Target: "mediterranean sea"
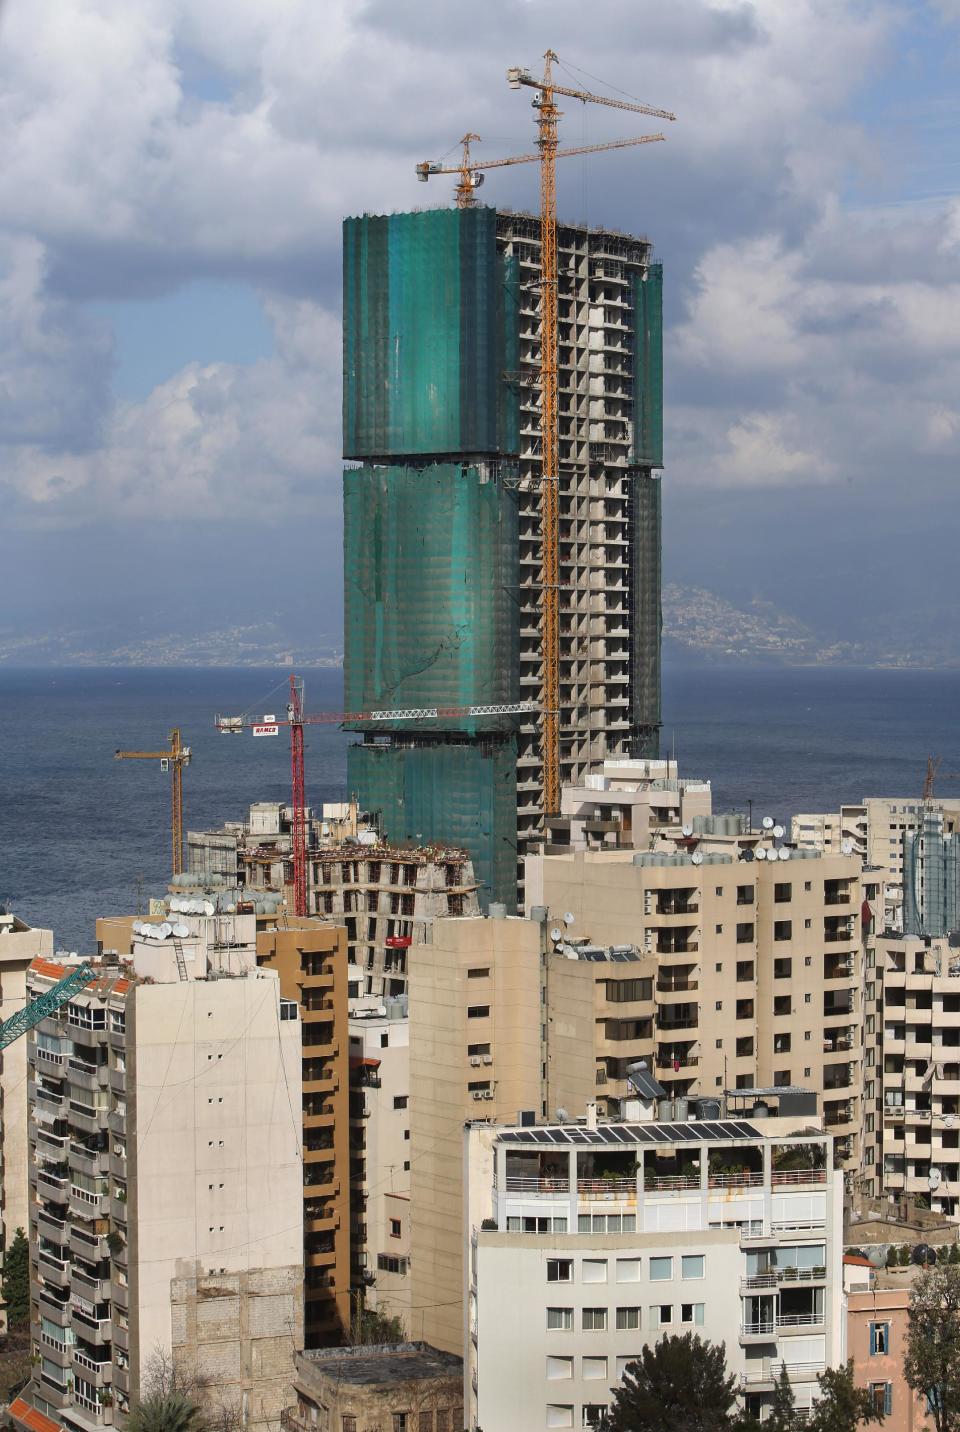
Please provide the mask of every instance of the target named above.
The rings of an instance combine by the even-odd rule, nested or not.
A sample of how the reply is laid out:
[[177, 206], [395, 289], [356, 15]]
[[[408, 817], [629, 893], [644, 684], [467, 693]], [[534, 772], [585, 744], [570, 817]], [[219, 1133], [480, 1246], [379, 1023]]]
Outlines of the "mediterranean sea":
[[[117, 762], [115, 749], [160, 751], [176, 725], [194, 754], [184, 779], [186, 827], [208, 829], [242, 816], [251, 801], [289, 799], [289, 746], [284, 729], [278, 738], [226, 737], [215, 731], [214, 714], [284, 712], [285, 673], [259, 669], [0, 669], [0, 902], [33, 925], [53, 926], [57, 947], [90, 952], [97, 915], [136, 912], [139, 902], [164, 892], [170, 869], [170, 778], [155, 761]], [[922, 790], [927, 754], [942, 754], [944, 772], [960, 770], [960, 672], [815, 669], [667, 668], [664, 675], [664, 755], [675, 750], [682, 774], [712, 780], [715, 810], [745, 809], [751, 799], [755, 821], [767, 813], [784, 822], [800, 810], [832, 810], [868, 795], [916, 798]], [[307, 800], [314, 805], [344, 798], [347, 736], [334, 725], [306, 728]], [[319, 669], [305, 674], [308, 711], [340, 709], [341, 671]], [[960, 785], [944, 781], [941, 791], [960, 793]]]

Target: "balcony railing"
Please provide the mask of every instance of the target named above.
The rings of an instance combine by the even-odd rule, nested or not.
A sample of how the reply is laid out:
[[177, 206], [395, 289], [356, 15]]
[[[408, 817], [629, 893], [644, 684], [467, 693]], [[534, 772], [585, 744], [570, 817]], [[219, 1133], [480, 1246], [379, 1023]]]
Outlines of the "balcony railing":
[[635, 1178], [577, 1178], [577, 1192], [592, 1197], [614, 1197], [620, 1195], [636, 1195], [637, 1186]]
[[825, 1363], [821, 1361], [817, 1362], [802, 1362], [792, 1363], [780, 1361], [765, 1362], [763, 1367], [754, 1371], [742, 1372], [740, 1380], [742, 1386], [777, 1380], [784, 1369], [792, 1382], [812, 1382], [825, 1371]]
[[747, 1171], [742, 1172], [714, 1173], [708, 1173], [708, 1188], [740, 1188], [759, 1187], [763, 1185], [764, 1177], [763, 1172]]
[[762, 1320], [742, 1323], [741, 1336], [774, 1336], [776, 1328], [776, 1321], [771, 1317]]
[[657, 1176], [647, 1174], [645, 1178], [644, 1187], [645, 1191], [672, 1191], [693, 1190], [700, 1189], [700, 1174], [684, 1175], [673, 1175]]
[[771, 1174], [771, 1184], [775, 1186], [789, 1184], [793, 1185], [802, 1184], [824, 1184], [827, 1179], [827, 1169], [813, 1169], [779, 1170], [774, 1169]]
[[816, 1327], [824, 1326], [825, 1318], [822, 1312], [811, 1312], [807, 1313], [781, 1314], [777, 1317], [777, 1328]]
[[795, 1283], [818, 1282], [826, 1280], [826, 1266], [809, 1268], [797, 1268], [787, 1267], [749, 1275], [741, 1279], [741, 1289], [745, 1291], [775, 1288], [784, 1282]]
[[508, 1175], [506, 1179], [506, 1192], [533, 1193], [564, 1194], [569, 1193], [569, 1179], [562, 1177], [546, 1178]]

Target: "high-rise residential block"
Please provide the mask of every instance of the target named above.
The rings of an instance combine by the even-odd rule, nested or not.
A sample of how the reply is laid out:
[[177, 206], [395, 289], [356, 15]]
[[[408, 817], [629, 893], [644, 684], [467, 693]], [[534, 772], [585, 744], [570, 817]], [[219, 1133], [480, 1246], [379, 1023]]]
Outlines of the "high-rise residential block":
[[[480, 208], [349, 218], [344, 225], [344, 456], [355, 463], [344, 475], [345, 571], [345, 709], [351, 711], [441, 708], [437, 719], [353, 723], [362, 738], [349, 752], [348, 784], [392, 841], [452, 841], [470, 851], [482, 899], [515, 904], [520, 857], [543, 829], [543, 783], [538, 715], [454, 715], [454, 709], [541, 701], [540, 599], [542, 580], [540, 504], [540, 225], [535, 217]], [[558, 226], [560, 621], [560, 766], [562, 781], [575, 784], [608, 755], [656, 755], [660, 720], [660, 486], [655, 473], [662, 464], [661, 273], [646, 239], [563, 223]]]
[[[159, 1363], [171, 1368], [214, 1403], [262, 1430], [278, 1426], [295, 1348], [303, 1345], [303, 1174], [298, 1005], [283, 999], [276, 975], [256, 968], [251, 950], [222, 919], [215, 936], [197, 920], [184, 937], [136, 934], [131, 961], [98, 961], [95, 980], [28, 1036], [29, 1079], [31, 1322], [35, 1361], [33, 1378], [12, 1411], [16, 1425], [29, 1432], [37, 1411], [72, 1432], [124, 1424], [135, 1401], [156, 1382]], [[66, 973], [63, 963], [37, 958], [29, 969], [28, 994], [38, 996]]]

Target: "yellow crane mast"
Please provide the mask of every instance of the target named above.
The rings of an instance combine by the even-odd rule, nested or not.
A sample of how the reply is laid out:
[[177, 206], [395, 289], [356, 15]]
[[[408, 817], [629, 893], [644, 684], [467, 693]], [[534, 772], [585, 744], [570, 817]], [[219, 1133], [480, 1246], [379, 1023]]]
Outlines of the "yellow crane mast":
[[537, 92], [532, 104], [537, 112], [538, 146], [541, 164], [541, 504], [542, 560], [541, 635], [543, 673], [541, 727], [544, 815], [558, 814], [560, 806], [559, 706], [560, 702], [559, 584], [559, 448], [557, 408], [558, 360], [557, 323], [558, 287], [555, 162], [562, 152], [558, 147], [558, 121], [562, 114], [555, 102], [556, 95], [674, 121], [675, 114], [639, 103], [619, 100], [556, 84], [551, 70], [558, 57], [550, 48], [544, 55], [544, 74], [539, 80], [518, 66], [506, 71], [510, 88], [531, 87]]
[[115, 751], [115, 760], [160, 760], [162, 772], [169, 769], [171, 776], [171, 812], [172, 872], [175, 877], [183, 872], [183, 769], [191, 761], [191, 749], [182, 743], [180, 728], [175, 728], [170, 732], [170, 748], [162, 751]]

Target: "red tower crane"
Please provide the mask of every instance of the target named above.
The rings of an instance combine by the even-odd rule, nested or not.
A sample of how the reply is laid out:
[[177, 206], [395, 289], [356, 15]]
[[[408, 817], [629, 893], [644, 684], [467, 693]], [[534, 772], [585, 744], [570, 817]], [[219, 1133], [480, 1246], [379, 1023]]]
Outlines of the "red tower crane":
[[356, 712], [328, 711], [307, 713], [304, 708], [304, 680], [291, 673], [285, 720], [275, 714], [228, 716], [217, 715], [214, 723], [222, 734], [238, 734], [249, 728], [256, 737], [277, 736], [282, 725], [290, 727], [292, 811], [292, 846], [294, 901], [294, 913], [298, 916], [307, 916], [307, 837], [305, 788], [304, 725], [309, 724], [334, 724], [437, 720], [443, 718], [479, 718], [506, 715], [530, 714], [538, 709], [535, 703], [528, 702], [456, 707], [410, 708]]

